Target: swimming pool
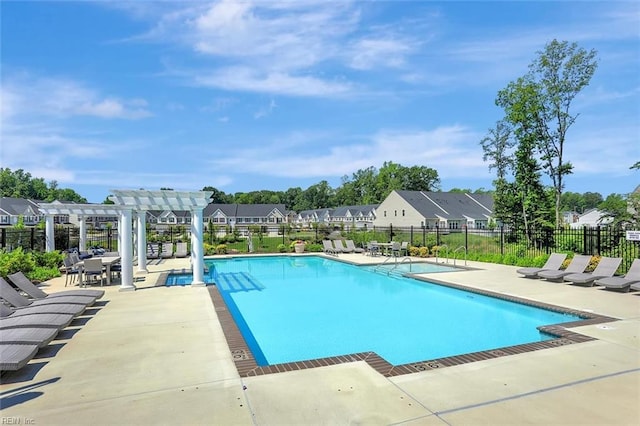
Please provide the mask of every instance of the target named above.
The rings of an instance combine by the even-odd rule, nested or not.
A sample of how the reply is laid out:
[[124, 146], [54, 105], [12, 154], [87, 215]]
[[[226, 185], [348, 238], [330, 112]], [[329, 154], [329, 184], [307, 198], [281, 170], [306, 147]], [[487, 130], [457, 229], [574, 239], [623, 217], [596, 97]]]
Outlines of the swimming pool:
[[308, 256], [303, 257], [280, 256], [276, 257], [256, 257], [206, 261], [219, 291], [257, 362], [261, 366], [371, 351], [395, 365], [546, 340], [553, 337], [540, 332], [536, 327], [578, 320], [577, 316], [554, 312], [408, 278], [387, 275], [322, 257]]
[[389, 262], [385, 264], [362, 266], [361, 268], [374, 271], [372, 272], [394, 273], [398, 274], [411, 273], [415, 274], [422, 273], [433, 273], [459, 271], [461, 269], [452, 266], [421, 262], [399, 262], [397, 263]]

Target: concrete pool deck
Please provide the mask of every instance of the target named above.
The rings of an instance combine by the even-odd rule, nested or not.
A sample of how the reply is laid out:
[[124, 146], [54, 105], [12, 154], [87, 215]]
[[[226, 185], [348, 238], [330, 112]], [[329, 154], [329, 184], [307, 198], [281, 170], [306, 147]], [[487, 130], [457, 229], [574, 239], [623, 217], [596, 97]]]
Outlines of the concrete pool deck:
[[[467, 262], [473, 270], [433, 274], [439, 280], [616, 318], [615, 322], [577, 327], [571, 330], [598, 339], [591, 341], [393, 377], [384, 377], [363, 361], [253, 377], [240, 377], [206, 287], [155, 287], [160, 273], [188, 266], [188, 259], [166, 259], [150, 265], [148, 275], [137, 276], [137, 292], [118, 292], [118, 286], [104, 287], [106, 294], [85, 316], [79, 318], [21, 371], [3, 374], [0, 387], [3, 424], [131, 424], [302, 425], [367, 424], [376, 425], [561, 424], [636, 425], [640, 416], [640, 293], [621, 293], [520, 278], [511, 266]], [[339, 258], [359, 263], [381, 261], [361, 254], [341, 254]], [[64, 290], [64, 277], [50, 281], [47, 292]]]

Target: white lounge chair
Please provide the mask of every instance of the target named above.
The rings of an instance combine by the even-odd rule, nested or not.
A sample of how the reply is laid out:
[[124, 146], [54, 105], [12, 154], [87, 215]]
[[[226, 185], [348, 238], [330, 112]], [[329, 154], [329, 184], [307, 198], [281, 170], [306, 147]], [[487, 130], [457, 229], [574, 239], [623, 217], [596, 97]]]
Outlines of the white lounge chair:
[[610, 290], [625, 292], [628, 292], [632, 287], [640, 285], [640, 259], [635, 259], [626, 274], [622, 277], [616, 277], [614, 276], [595, 279], [594, 285], [601, 285]]
[[363, 253], [364, 251], [364, 249], [359, 247], [356, 247], [354, 241], [352, 240], [346, 240], [345, 243], [346, 247], [353, 252], [358, 253]]
[[163, 244], [162, 242], [161, 254], [160, 254], [162, 258], [169, 258], [173, 257], [173, 243], [169, 242], [164, 242]]
[[333, 240], [333, 243], [336, 251], [344, 253], [349, 253], [354, 252], [346, 246], [344, 244], [342, 240], [340, 239], [335, 239], [337, 240]]
[[338, 256], [338, 253], [332, 244], [330, 240], [323, 240], [323, 249], [324, 253], [331, 255]]
[[187, 243], [185, 242], [177, 242], [176, 245], [176, 249], [174, 254], [176, 258], [183, 258], [188, 256], [188, 250]]

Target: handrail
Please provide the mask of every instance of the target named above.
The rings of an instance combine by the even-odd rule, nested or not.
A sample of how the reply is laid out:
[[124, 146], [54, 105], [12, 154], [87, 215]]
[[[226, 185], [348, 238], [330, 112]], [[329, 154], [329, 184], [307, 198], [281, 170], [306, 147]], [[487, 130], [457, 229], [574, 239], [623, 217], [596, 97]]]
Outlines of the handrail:
[[376, 265], [376, 266], [373, 271], [376, 272], [377, 272], [379, 268], [383, 267], [386, 263], [392, 259], [397, 259], [394, 257], [388, 257], [383, 263]]
[[401, 263], [405, 263], [408, 260], [410, 264], [409, 271], [410, 272], [412, 272], [412, 261], [411, 257], [407, 256], [406, 258], [405, 256], [401, 262]]
[[465, 265], [466, 267], [467, 263], [467, 248], [464, 246], [460, 246], [454, 250], [454, 256], [453, 265], [456, 266], [456, 252], [460, 251], [460, 249], [463, 249], [465, 254], [465, 259], [464, 257]]
[[[438, 255], [441, 249], [445, 247], [447, 248], [447, 255], [448, 253], [448, 249], [449, 249], [448, 245], [444, 244], [439, 246], [435, 252], [435, 262], [438, 263]], [[447, 264], [448, 262], [448, 255], [447, 257]]]

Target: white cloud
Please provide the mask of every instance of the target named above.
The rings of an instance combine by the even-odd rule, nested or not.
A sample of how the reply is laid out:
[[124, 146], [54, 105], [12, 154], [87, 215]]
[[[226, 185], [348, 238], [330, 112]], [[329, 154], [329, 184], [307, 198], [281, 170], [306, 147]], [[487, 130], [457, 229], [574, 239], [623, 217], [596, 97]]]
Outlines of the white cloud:
[[313, 76], [301, 75], [294, 75], [278, 72], [263, 74], [257, 70], [247, 67], [223, 68], [211, 73], [194, 76], [196, 84], [201, 86], [212, 87], [228, 90], [247, 91], [275, 94], [302, 96], [327, 96], [332, 97], [344, 95], [350, 91], [352, 85], [345, 82], [324, 80]]
[[[9, 117], [16, 119], [23, 115], [30, 116], [36, 115], [53, 117], [91, 116], [110, 119], [138, 119], [147, 117], [151, 115], [147, 108], [146, 100], [135, 98], [122, 100], [116, 97], [100, 95], [98, 91], [87, 87], [82, 83], [64, 78], [42, 77], [23, 74], [6, 77], [2, 83], [3, 89], [2, 109], [3, 119]], [[4, 97], [5, 92], [9, 94], [8, 99]]]
[[[334, 141], [340, 139], [340, 135], [330, 134], [298, 133], [282, 140], [275, 140], [263, 147], [224, 153], [210, 163], [215, 167], [222, 169], [230, 168], [239, 173], [255, 173], [259, 175], [298, 178], [307, 178], [350, 175], [358, 170], [372, 166], [379, 167], [387, 160], [406, 166], [420, 165], [436, 169], [441, 177], [481, 176], [485, 177], [489, 176], [487, 165], [482, 160], [482, 153], [478, 143], [480, 139], [479, 135], [462, 126], [444, 126], [431, 130], [400, 131], [396, 130], [385, 130], [364, 138], [363, 142], [335, 145]], [[273, 158], [277, 158], [279, 164], [286, 164], [290, 167], [274, 167]]]

